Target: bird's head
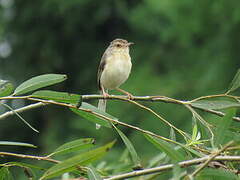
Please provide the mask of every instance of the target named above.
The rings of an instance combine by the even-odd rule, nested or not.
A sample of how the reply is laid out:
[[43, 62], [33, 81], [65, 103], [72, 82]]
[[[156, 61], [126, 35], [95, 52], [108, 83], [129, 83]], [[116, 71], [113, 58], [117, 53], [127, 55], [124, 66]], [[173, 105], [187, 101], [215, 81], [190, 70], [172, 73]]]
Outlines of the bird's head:
[[114, 40], [110, 43], [110, 47], [114, 50], [112, 51], [121, 52], [129, 52], [129, 46], [135, 43], [129, 42], [127, 40], [121, 39], [116, 39]]

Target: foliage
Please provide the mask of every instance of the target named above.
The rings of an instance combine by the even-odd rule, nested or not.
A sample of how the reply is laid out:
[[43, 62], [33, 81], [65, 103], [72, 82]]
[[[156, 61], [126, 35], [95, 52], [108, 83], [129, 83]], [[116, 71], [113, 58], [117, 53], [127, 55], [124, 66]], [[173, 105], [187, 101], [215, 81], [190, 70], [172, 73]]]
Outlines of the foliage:
[[[237, 178], [233, 171], [237, 171], [237, 166], [232, 162], [220, 166], [221, 169], [216, 170], [206, 169], [210, 163], [214, 163], [214, 158], [225, 158], [225, 161], [231, 161], [231, 156], [239, 152], [239, 140], [230, 142], [224, 145], [228, 140], [229, 130], [232, 134], [238, 132], [231, 128], [232, 120], [240, 121], [235, 115], [235, 107], [239, 107], [240, 97], [230, 94], [239, 83], [239, 78], [236, 79], [237, 73], [229, 90], [224, 94], [204, 96], [188, 101], [182, 101], [161, 96], [145, 97], [141, 97], [151, 101], [160, 101], [179, 104], [186, 107], [193, 115], [194, 124], [191, 138], [187, 132], [183, 132], [170, 123], [166, 123], [171, 129], [171, 137], [167, 138], [154, 133], [126, 123], [121, 122], [116, 118], [83, 101], [91, 97], [87, 96], [54, 91], [44, 90], [38, 91], [38, 89], [64, 81], [67, 76], [60, 74], [46, 74], [34, 77], [22, 83], [10, 94], [6, 96], [0, 97], [0, 100], [23, 99], [31, 101], [35, 101], [43, 105], [52, 104], [68, 108], [77, 114], [92, 122], [97, 123], [114, 130], [119, 134], [123, 141], [129, 154], [125, 157], [130, 161], [124, 161], [122, 167], [116, 168], [114, 164], [119, 160], [115, 159], [102, 167], [99, 165], [94, 167], [93, 162], [103, 157], [110, 149], [114, 145], [115, 141], [109, 143], [98, 148], [94, 147], [95, 140], [92, 138], [84, 138], [68, 142], [58, 148], [53, 152], [45, 156], [36, 156], [6, 152], [0, 152], [0, 156], [14, 156], [20, 158], [27, 158], [40, 160], [56, 164], [47, 168], [43, 167], [38, 167], [31, 164], [25, 163], [12, 162], [8, 161], [1, 164], [0, 175], [3, 179], [11, 179], [11, 172], [12, 167], [19, 167], [24, 169], [25, 175], [29, 178], [39, 179], [33, 171], [45, 171], [40, 175], [40, 179], [48, 179], [59, 176], [69, 175], [75, 177], [87, 177], [90, 179], [107, 179], [108, 175], [113, 177], [110, 179], [122, 179], [134, 176], [147, 175], [151, 179], [158, 172], [165, 171], [164, 166], [160, 166], [164, 162], [174, 162], [165, 169], [173, 168], [172, 172], [173, 178], [187, 177], [201, 179], [207, 176], [213, 176]], [[157, 147], [162, 158], [157, 161], [146, 169], [142, 170], [143, 166], [133, 144], [130, 140], [116, 125], [120, 125], [139, 132], [144, 135], [152, 145]], [[207, 123], [194, 108], [200, 109], [216, 115], [225, 116], [216, 124]], [[23, 111], [22, 108], [13, 110], [11, 107], [10, 111], [0, 115], [0, 120], [6, 118], [5, 114], [12, 112], [22, 118], [19, 113], [33, 108], [33, 106], [26, 106]], [[25, 143], [5, 141], [1, 141], [0, 145], [25, 146], [30, 148], [35, 146], [31, 144]], [[132, 101], [126, 98], [122, 98], [144, 109], [150, 109], [145, 106], [135, 101], [140, 99], [134, 96]], [[12, 88], [8, 83], [2, 86], [1, 91], [5, 92]], [[194, 169], [193, 173], [189, 173], [180, 168], [190, 166]], [[175, 137], [175, 133], [179, 133], [182, 137], [180, 141], [176, 141]], [[125, 171], [129, 171], [131, 168], [139, 171], [124, 174]], [[197, 124], [207, 130], [199, 132]], [[216, 100], [216, 98], [227, 98], [229, 101]], [[194, 166], [197, 159], [202, 165], [198, 166]], [[229, 156], [221, 157], [221, 153], [228, 153]], [[121, 99], [118, 95], [109, 98]], [[167, 121], [158, 115], [161, 121], [165, 122]], [[229, 109], [225, 114], [220, 110]], [[92, 98], [99, 98], [99, 96], [92, 95]], [[236, 135], [233, 139], [237, 139], [240, 136]], [[229, 106], [231, 101], [235, 106]], [[114, 176], [115, 172], [121, 175]], [[222, 172], [227, 170], [227, 175]], [[154, 116], [157, 112], [152, 111]], [[5, 102], [0, 103], [6, 106]], [[231, 148], [235, 151], [230, 152]], [[240, 155], [237, 160], [240, 161]], [[32, 127], [25, 121], [28, 126]], [[61, 155], [63, 159], [60, 161]], [[203, 137], [207, 138], [204, 141]], [[116, 172], [113, 171], [114, 167]]]

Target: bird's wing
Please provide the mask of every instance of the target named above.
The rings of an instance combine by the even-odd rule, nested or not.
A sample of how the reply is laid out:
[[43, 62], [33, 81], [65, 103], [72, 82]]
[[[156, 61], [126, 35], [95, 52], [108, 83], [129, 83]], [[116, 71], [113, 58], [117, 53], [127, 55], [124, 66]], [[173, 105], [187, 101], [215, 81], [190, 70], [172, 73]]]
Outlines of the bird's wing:
[[102, 90], [101, 83], [100, 82], [101, 76], [106, 64], [107, 53], [105, 52], [108, 50], [106, 50], [103, 55], [100, 62], [98, 69], [97, 77], [97, 81], [99, 89]]

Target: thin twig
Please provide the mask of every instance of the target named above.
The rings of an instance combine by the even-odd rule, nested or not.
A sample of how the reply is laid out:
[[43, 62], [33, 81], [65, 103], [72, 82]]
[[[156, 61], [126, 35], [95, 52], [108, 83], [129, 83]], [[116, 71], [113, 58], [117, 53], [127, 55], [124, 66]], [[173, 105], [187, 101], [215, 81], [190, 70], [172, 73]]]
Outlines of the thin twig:
[[[145, 175], [162, 172], [163, 171], [171, 170], [177, 164], [166, 164], [168, 165], [157, 166], [159, 167], [150, 168], [142, 170], [135, 171], [114, 176], [105, 178], [104, 180], [114, 180], [125, 179], [133, 177]], [[210, 155], [205, 157], [189, 160], [183, 161], [178, 163], [178, 165], [182, 168], [194, 165], [205, 162], [209, 159]], [[217, 156], [213, 158], [213, 160], [218, 161], [240, 161], [240, 156]]]
[[[210, 109], [206, 109], [194, 106], [191, 104], [188, 105], [195, 109], [199, 109], [199, 110], [214, 114], [220, 117], [224, 117], [225, 116], [225, 112], [224, 114], [223, 112]], [[232, 117], [233, 120], [240, 122], [240, 117]]]
[[12, 156], [26, 159], [30, 159], [41, 160], [48, 161], [54, 163], [60, 163], [60, 161], [50, 158], [46, 156], [38, 156], [28, 155], [20, 154], [5, 152], [0, 152], [0, 156]]
[[129, 99], [125, 100], [127, 99], [123, 98], [125, 99], [119, 98], [120, 99], [127, 101], [140, 107], [141, 108], [150, 112], [155, 116], [158, 118], [170, 127], [174, 129], [186, 139], [189, 139], [190, 138], [188, 134], [181, 130], [176, 127], [169, 122], [164, 118], [157, 113], [153, 110], [152, 109], [137, 102]]
[[22, 119], [22, 123], [23, 122], [30, 128], [34, 131], [38, 133], [40, 132], [36, 129], [29, 123], [17, 112], [10, 106], [4, 103], [1, 103], [0, 101], [0, 104], [11, 110], [11, 112], [12, 112], [18, 116], [21, 121]]
[[235, 142], [231, 141], [228, 143], [222, 148], [216, 152], [215, 152], [208, 156], [210, 157], [198, 168], [190, 175], [189, 174], [190, 178], [195, 176], [204, 168], [217, 156], [223, 152], [230, 146]]
[[28, 110], [40, 107], [48, 104], [40, 102], [38, 103], [36, 103], [25, 106], [18, 109], [16, 109], [13, 111], [9, 111], [4, 113], [0, 115], [0, 120], [3, 119], [4, 119], [10, 116], [15, 114], [15, 112], [20, 113], [21, 113]]
[[212, 125], [205, 121], [192, 107], [188, 105], [184, 105], [187, 106], [185, 107], [189, 109], [193, 116], [195, 118], [201, 122], [208, 130], [210, 132], [211, 136], [210, 141], [211, 139], [211, 143], [213, 143], [214, 135], [213, 130], [212, 132], [211, 127]]
[[50, 100], [45, 100], [34, 98], [27, 98], [28, 100], [37, 101], [48, 104], [52, 104], [76, 109], [91, 113], [101, 118], [111, 122], [117, 124], [130, 128], [143, 133], [159, 138], [168, 142], [170, 142], [174, 144], [181, 145], [181, 144], [175, 141], [164, 137], [156, 134], [150, 131], [144, 130], [138, 127], [131, 125], [128, 124], [114, 119], [110, 118], [99, 113], [93, 111], [89, 109], [82, 108], [80, 107], [78, 108], [74, 105], [58, 102], [57, 102]]
[[[9, 97], [0, 98], [0, 100], [3, 99], [26, 99], [28, 100], [40, 102], [44, 104], [53, 104], [61, 106], [65, 106], [65, 107], [78, 109], [82, 110], [86, 112], [90, 112], [95, 115], [111, 122], [113, 122], [129, 128], [134, 129], [138, 131], [164, 140], [175, 144], [180, 145], [180, 144], [175, 141], [172, 140], [156, 134], [146, 130], [121, 122], [107, 117], [98, 113], [91, 111], [90, 109], [78, 108], [75, 106], [70, 104], [62, 103], [50, 100], [46, 100], [35, 98], [31, 98], [31, 96], [27, 96], [17, 97], [7, 96]], [[132, 100], [145, 100], [156, 101], [161, 100], [165, 102], [173, 102], [177, 104], [182, 104], [186, 106], [190, 105], [189, 104], [188, 101], [181, 101], [170, 98], [163, 96], [136, 96], [132, 98], [134, 99]], [[83, 95], [83, 99], [100, 99], [105, 97], [101, 95]], [[126, 101], [130, 101], [129, 100], [127, 96], [120, 96], [110, 95], [110, 96], [106, 98], [111, 99], [117, 99]]]
[[[133, 96], [132, 95], [131, 100], [136, 101], [160, 101], [168, 103], [183, 104], [189, 104], [189, 102], [187, 101], [183, 101], [171, 98], [164, 96]], [[105, 98], [115, 100], [122, 100], [127, 101], [129, 99], [128, 96], [118, 95], [110, 95], [107, 97], [102, 96], [104, 95], [82, 95], [82, 100], [99, 99], [103, 99]]]
[[[199, 109], [203, 111], [207, 111], [208, 112], [216, 115], [221, 117], [225, 116], [225, 113], [219, 111], [211, 110], [207, 110], [195, 107], [194, 107], [190, 104], [199, 100], [211, 98], [224, 97], [232, 98], [236, 100], [240, 99], [240, 97], [226, 94], [218, 94], [220, 95], [215, 95], [203, 96], [196, 98], [190, 101], [186, 101], [180, 100], [175, 99], [164, 96], [133, 96], [132, 99], [134, 101], [144, 101], [157, 102], [172, 103], [182, 105], [188, 105], [192, 107], [192, 108]], [[128, 97], [127, 96], [117, 95], [110, 95], [107, 97], [102, 96], [104, 95], [82, 95], [82, 100], [101, 99], [108, 98], [106, 99], [113, 100], [119, 100], [128, 101]], [[32, 97], [30, 96], [9, 96], [5, 97], [0, 97], [0, 100], [4, 100], [21, 99], [27, 99]], [[233, 117], [232, 119], [236, 121], [240, 122], [240, 117]]]
[[199, 97], [194, 99], [190, 101], [190, 103], [205, 99], [213, 98], [222, 97], [226, 97], [235, 99], [237, 102], [239, 97], [237, 96], [230, 95], [226, 93], [224, 94], [211, 95], [203, 96]]

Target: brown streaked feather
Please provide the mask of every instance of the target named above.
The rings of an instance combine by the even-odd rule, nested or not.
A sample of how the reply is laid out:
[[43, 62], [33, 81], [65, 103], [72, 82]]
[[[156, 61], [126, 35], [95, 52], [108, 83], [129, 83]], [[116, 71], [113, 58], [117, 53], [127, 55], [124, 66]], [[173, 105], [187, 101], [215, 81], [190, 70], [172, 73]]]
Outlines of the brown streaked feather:
[[101, 59], [98, 69], [97, 77], [97, 81], [99, 89], [100, 90], [102, 90], [101, 83], [100, 81], [102, 73], [106, 64], [106, 51], [105, 51]]

